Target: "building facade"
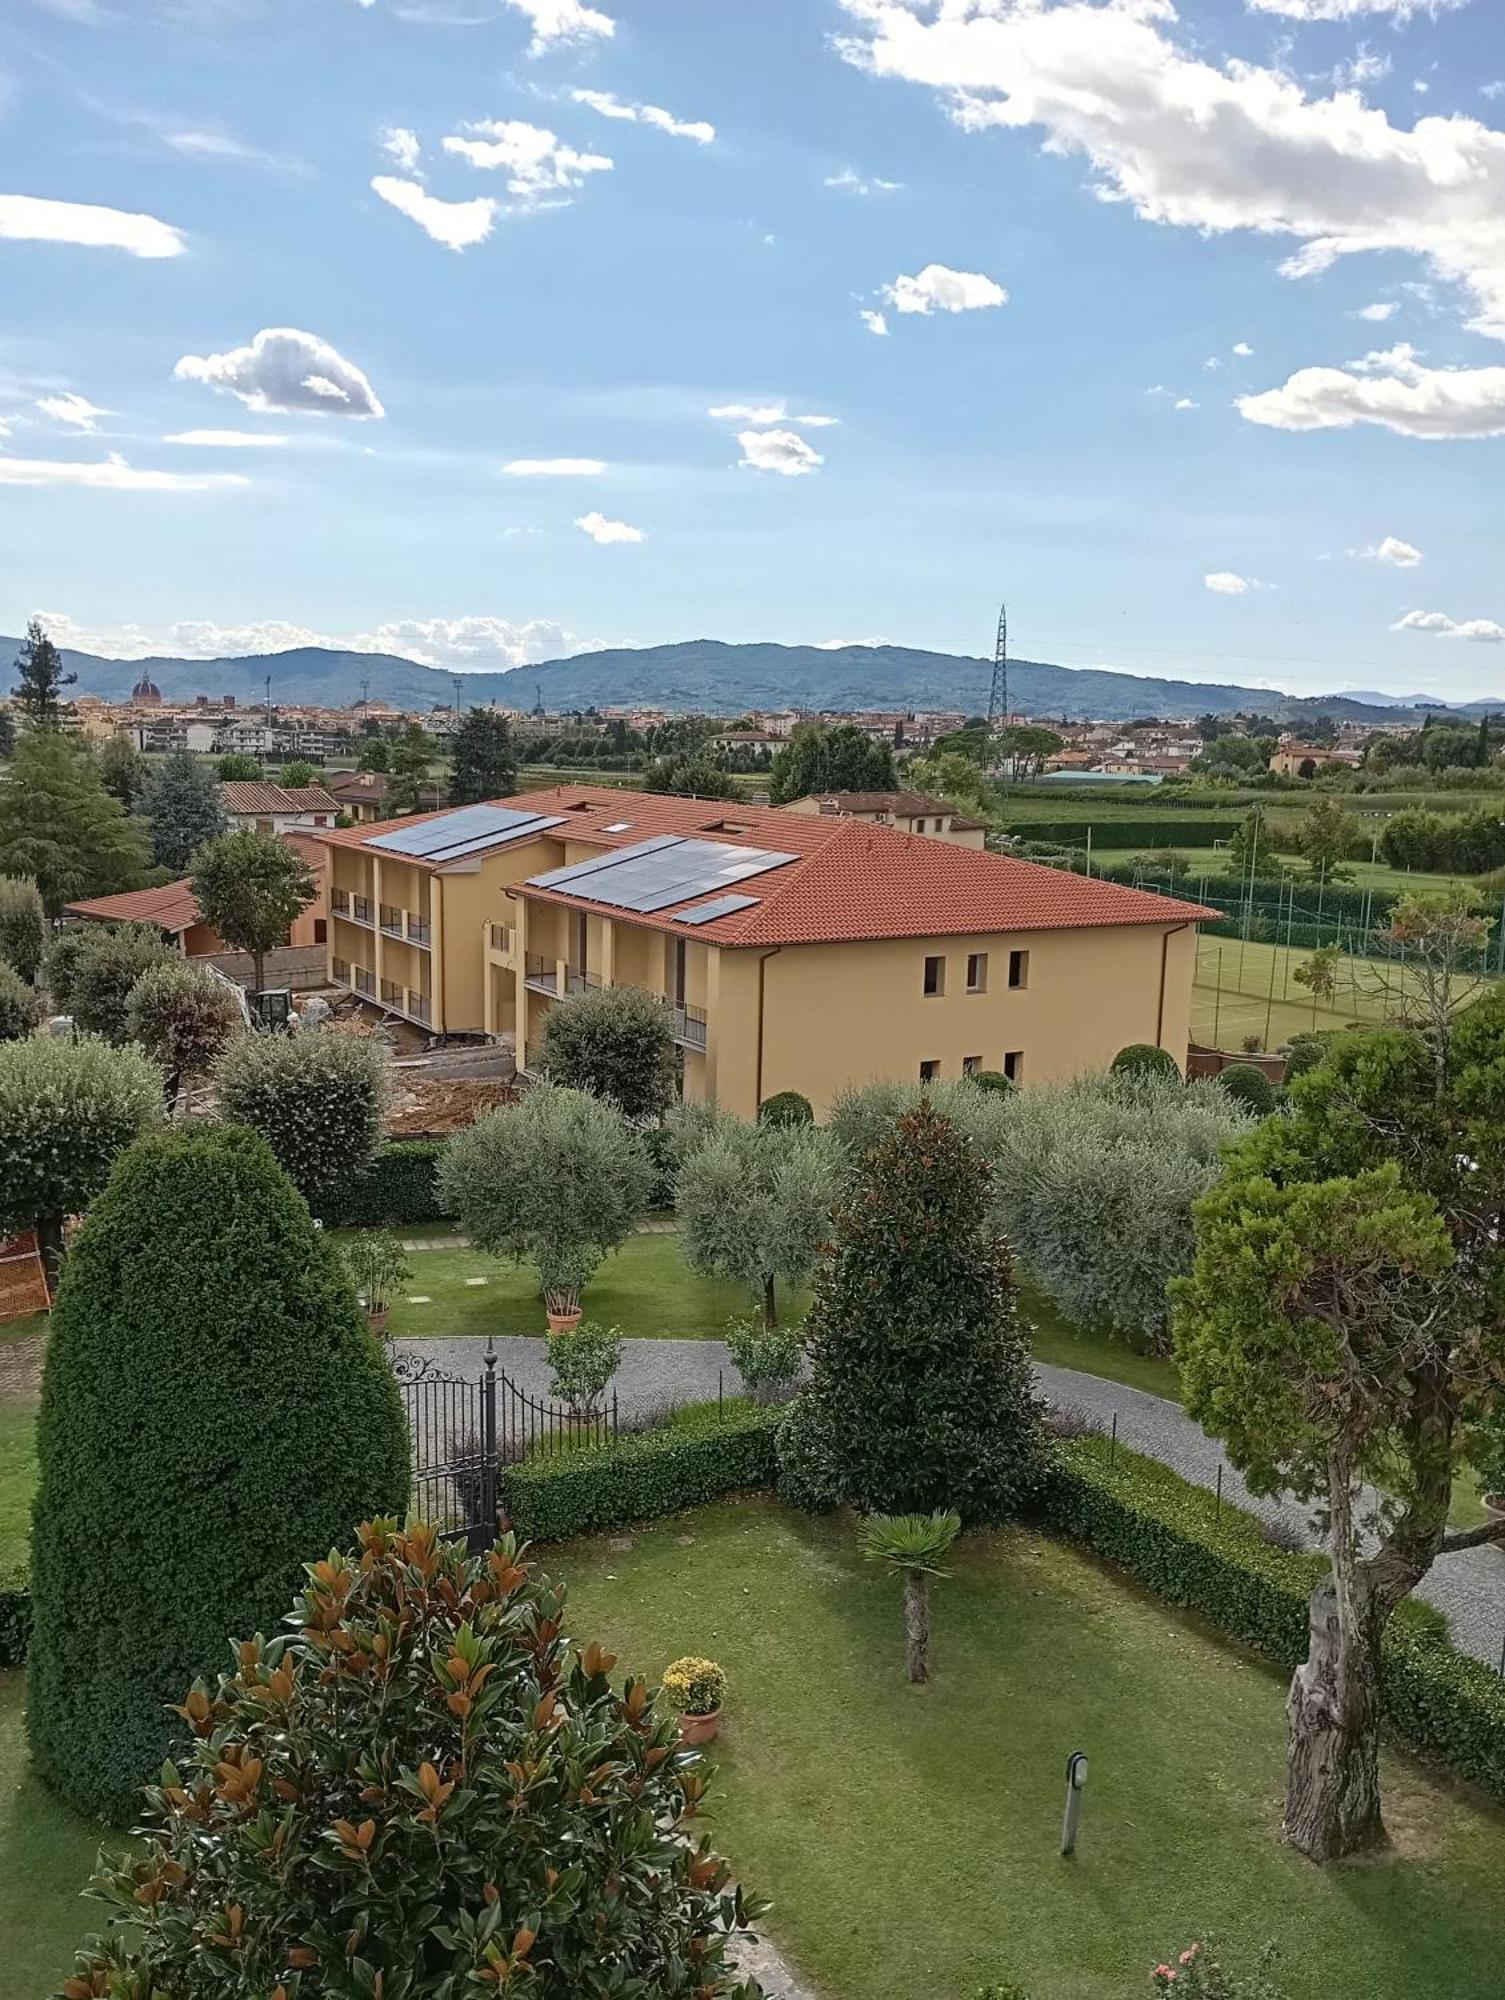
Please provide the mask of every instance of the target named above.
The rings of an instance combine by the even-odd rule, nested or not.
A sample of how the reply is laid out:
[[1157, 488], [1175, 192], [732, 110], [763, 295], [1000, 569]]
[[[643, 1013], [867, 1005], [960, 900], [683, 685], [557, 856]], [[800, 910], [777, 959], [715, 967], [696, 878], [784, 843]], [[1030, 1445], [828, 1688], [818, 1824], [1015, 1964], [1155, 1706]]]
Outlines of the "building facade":
[[596, 986], [637, 985], [662, 999], [683, 1057], [683, 1095], [750, 1115], [773, 1093], [798, 1090], [823, 1115], [841, 1088], [876, 1078], [943, 1078], [983, 1069], [1041, 1082], [1104, 1066], [1127, 1042], [1152, 1042], [1185, 1061], [1200, 907], [841, 816], [722, 804], [591, 787], [565, 787], [476, 807], [327, 832], [330, 978], [378, 1006], [440, 1033], [488, 1033], [511, 1041], [521, 1070], [531, 1065], [548, 1011], [569, 993]]

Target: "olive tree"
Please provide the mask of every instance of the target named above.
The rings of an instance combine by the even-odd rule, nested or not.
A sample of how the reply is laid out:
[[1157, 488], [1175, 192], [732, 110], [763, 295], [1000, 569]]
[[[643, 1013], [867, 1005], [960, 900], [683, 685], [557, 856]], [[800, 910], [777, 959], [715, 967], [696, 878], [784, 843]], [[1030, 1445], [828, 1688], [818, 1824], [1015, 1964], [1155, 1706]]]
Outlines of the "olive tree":
[[35, 1037], [0, 1044], [0, 1235], [35, 1227], [51, 1272], [61, 1260], [64, 1219], [83, 1213], [105, 1185], [117, 1157], [136, 1137], [162, 1119], [162, 1075], [138, 1049], [112, 1047], [92, 1038], [69, 1041]]
[[637, 987], [591, 988], [563, 999], [546, 1014], [538, 1065], [542, 1074], [554, 1083], [612, 1099], [629, 1119], [657, 1119], [675, 1100], [679, 1069], [668, 1008], [655, 996]]
[[23, 980], [9, 964], [0, 959], [0, 1040], [16, 1040], [31, 1035], [40, 1024], [43, 1008], [42, 997], [33, 987]]
[[615, 1105], [586, 1092], [540, 1083], [516, 1102], [486, 1114], [447, 1141], [435, 1181], [444, 1212], [455, 1214], [474, 1245], [490, 1255], [535, 1265], [549, 1312], [557, 1316], [579, 1311], [580, 1293], [605, 1256], [629, 1235], [647, 1204], [652, 1174], [645, 1150]]
[[146, 970], [130, 989], [125, 1008], [125, 1031], [128, 1038], [141, 1046], [165, 1071], [169, 1098], [175, 1097], [179, 1080], [191, 1083], [205, 1075], [226, 1043], [244, 1028], [243, 1004], [237, 988], [208, 968], [176, 957]]
[[333, 1196], [366, 1173], [382, 1139], [388, 1098], [388, 1056], [381, 1043], [331, 1027], [288, 1035], [252, 1032], [227, 1043], [212, 1072], [224, 1118], [260, 1130], [278, 1161], [316, 1213]]
[[117, 1044], [128, 1040], [127, 1005], [130, 993], [143, 974], [153, 968], [182, 962], [179, 955], [155, 926], [144, 923], [125, 923], [117, 925], [86, 925], [71, 962], [71, 1012], [76, 1028]]
[[690, 1151], [681, 1165], [677, 1182], [676, 1213], [681, 1245], [689, 1267], [710, 1276], [732, 1278], [746, 1285], [762, 1308], [766, 1328], [777, 1324], [776, 1284], [796, 1285], [807, 1280], [829, 1231], [830, 1216], [840, 1183], [839, 1153], [827, 1133], [810, 1125], [750, 1124], [727, 1120]]

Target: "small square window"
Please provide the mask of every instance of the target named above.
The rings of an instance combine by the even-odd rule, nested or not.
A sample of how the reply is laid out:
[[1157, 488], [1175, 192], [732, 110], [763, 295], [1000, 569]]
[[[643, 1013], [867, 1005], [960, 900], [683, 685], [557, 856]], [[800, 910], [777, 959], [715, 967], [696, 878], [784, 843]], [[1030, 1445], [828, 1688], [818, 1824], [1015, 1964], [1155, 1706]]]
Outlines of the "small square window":
[[945, 959], [943, 955], [934, 955], [924, 958], [923, 991], [925, 996], [934, 997], [943, 995], [945, 988]]
[[974, 994], [984, 993], [987, 989], [988, 954], [984, 952], [968, 954], [967, 963], [967, 992]]
[[967, 1075], [975, 1075], [980, 1071], [982, 1058], [978, 1055], [970, 1055], [962, 1058], [962, 1074]]
[[920, 1081], [925, 1082], [938, 1080], [940, 1076], [941, 1065], [938, 1059], [920, 1061], [919, 1070]]
[[1009, 957], [1009, 977], [1008, 982], [1010, 989], [1022, 989], [1028, 986], [1030, 952], [1025, 950], [1011, 950]]
[[1006, 1052], [1003, 1058], [1003, 1074], [1011, 1081], [1017, 1083], [1023, 1080], [1024, 1055], [1023, 1051], [1016, 1050]]

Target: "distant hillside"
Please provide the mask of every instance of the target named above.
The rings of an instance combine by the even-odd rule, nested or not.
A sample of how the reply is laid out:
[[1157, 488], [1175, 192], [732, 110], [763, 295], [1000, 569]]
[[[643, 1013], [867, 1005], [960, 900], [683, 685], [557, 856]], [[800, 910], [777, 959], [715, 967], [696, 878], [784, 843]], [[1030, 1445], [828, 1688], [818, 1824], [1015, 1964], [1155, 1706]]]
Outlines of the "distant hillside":
[[[980, 712], [986, 708], [991, 662], [894, 646], [826, 648], [699, 640], [635, 649], [610, 649], [508, 671], [471, 672], [463, 676], [463, 699], [529, 708], [539, 695], [549, 712], [624, 704], [735, 714], [747, 709], [926, 709]], [[165, 657], [122, 662], [68, 649], [64, 656], [82, 691], [119, 701], [144, 674], [172, 701], [233, 695], [241, 706], [263, 701], [269, 675], [273, 702], [346, 706], [359, 700], [368, 679], [371, 695], [403, 708], [438, 708], [454, 699], [450, 673], [399, 657], [310, 647], [273, 654], [202, 660]], [[1383, 695], [1298, 698], [1235, 684], [1198, 683], [1022, 660], [1010, 665], [1010, 705], [1034, 716], [1121, 720], [1259, 711], [1297, 726], [1314, 715], [1398, 725], [1422, 714]], [[1498, 704], [1470, 703], [1450, 712], [1475, 718], [1488, 707], [1505, 708], [1505, 695]], [[13, 659], [20, 641], [0, 636], [0, 660]]]

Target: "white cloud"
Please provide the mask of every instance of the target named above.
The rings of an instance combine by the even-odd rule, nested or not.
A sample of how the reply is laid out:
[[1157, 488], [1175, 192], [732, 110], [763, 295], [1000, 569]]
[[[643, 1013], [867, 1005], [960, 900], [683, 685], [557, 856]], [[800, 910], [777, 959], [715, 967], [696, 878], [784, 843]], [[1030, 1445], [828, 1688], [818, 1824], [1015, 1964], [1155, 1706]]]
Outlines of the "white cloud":
[[182, 231], [149, 215], [106, 207], [18, 195], [0, 195], [0, 239], [43, 241], [87, 247], [116, 248], [145, 259], [165, 259], [183, 254], [187, 247]]
[[823, 456], [795, 432], [785, 429], [743, 430], [736, 435], [742, 454], [739, 464], [755, 470], [789, 476], [801, 476], [812, 473], [824, 462]]
[[1256, 580], [1231, 571], [1217, 571], [1204, 575], [1204, 584], [1207, 590], [1217, 595], [1240, 596], [1263, 587]]
[[285, 434], [248, 432], [231, 429], [199, 428], [164, 435], [162, 442], [179, 446], [227, 449], [286, 446], [292, 440]]
[[499, 204], [489, 196], [451, 202], [432, 195], [417, 181], [377, 175], [370, 182], [373, 192], [419, 226], [434, 240], [457, 253], [486, 239], [492, 231]]
[[72, 487], [123, 492], [197, 492], [247, 483], [239, 474], [184, 474], [132, 467], [119, 454], [111, 454], [101, 461], [61, 461], [20, 459], [0, 454], [0, 485], [31, 487]]
[[599, 475], [606, 470], [605, 462], [591, 458], [558, 457], [547, 459], [520, 458], [503, 465], [502, 472], [515, 477], [570, 477]]
[[675, 136], [689, 139], [703, 145], [710, 145], [716, 137], [714, 125], [704, 121], [682, 121], [658, 106], [623, 101], [612, 93], [586, 89], [575, 89], [570, 92], [571, 101], [596, 111], [601, 116], [618, 121], [643, 123]]
[[1373, 323], [1381, 323], [1387, 321], [1396, 315], [1400, 309], [1398, 301], [1375, 301], [1357, 310], [1356, 316], [1362, 320]]
[[900, 314], [929, 314], [935, 311], [953, 313], [1001, 306], [1007, 302], [1008, 292], [985, 274], [957, 271], [933, 262], [914, 276], [902, 275], [884, 289], [884, 297]]
[[1254, 350], [1250, 344], [1244, 341], [1239, 341], [1232, 347], [1232, 353], [1241, 358], [1248, 358], [1254, 354]]
[[1459, 621], [1442, 612], [1415, 610], [1404, 615], [1392, 629], [1417, 631], [1482, 643], [1505, 643], [1505, 626], [1493, 620], [1480, 618]]
[[308, 646], [391, 654], [429, 665], [470, 671], [517, 667], [593, 649], [599, 642], [581, 638], [553, 621], [535, 620], [518, 623], [492, 616], [395, 620], [363, 632], [329, 633], [275, 619], [230, 625], [191, 620], [147, 628], [135, 622], [112, 628], [89, 627], [61, 613], [38, 609], [36, 613], [58, 644], [114, 658], [173, 656], [203, 659], [270, 654]]
[[465, 131], [480, 137], [448, 136], [442, 141], [445, 151], [464, 158], [475, 168], [505, 170], [508, 191], [526, 203], [552, 201], [583, 186], [587, 174], [611, 170], [614, 162], [607, 156], [581, 152], [559, 139], [552, 131], [521, 120], [479, 121], [465, 127]]
[[109, 413], [72, 391], [38, 398], [35, 405], [40, 412], [57, 422], [83, 432], [97, 431], [97, 419]]
[[380, 141], [382, 150], [406, 173], [411, 174], [417, 171], [421, 154], [421, 147], [417, 134], [410, 129], [401, 127], [388, 127], [383, 130]]
[[183, 356], [174, 369], [175, 379], [200, 382], [220, 392], [232, 394], [254, 411], [275, 411], [303, 415], [344, 415], [359, 418], [382, 417], [384, 410], [365, 374], [322, 338], [293, 328], [270, 328], [259, 331], [248, 345], [216, 354]]
[[1194, 410], [1201, 406], [1193, 399], [1185, 395], [1174, 400], [1174, 409], [1178, 411]]
[[1505, 434], [1505, 366], [1474, 369], [1429, 369], [1416, 362], [1412, 348], [1402, 346], [1349, 365], [1349, 369], [1311, 367], [1297, 371], [1280, 387], [1237, 399], [1238, 410], [1251, 422], [1291, 431], [1347, 428], [1363, 423], [1379, 425], [1406, 436], [1425, 439], [1479, 438]]
[[1374, 546], [1349, 552], [1359, 559], [1376, 560], [1395, 567], [1408, 568], [1420, 565], [1424, 560], [1423, 552], [1402, 539], [1387, 535], [1380, 543]]
[[1041, 127], [1048, 151], [1084, 154], [1095, 172], [1100, 197], [1129, 204], [1144, 219], [1211, 233], [1242, 229], [1297, 238], [1303, 247], [1284, 266], [1289, 276], [1323, 271], [1343, 254], [1402, 250], [1426, 258], [1437, 276], [1467, 284], [1478, 302], [1477, 328], [1505, 338], [1505, 135], [1468, 116], [1423, 117], [1406, 129], [1350, 91], [1312, 97], [1291, 73], [1246, 62], [1210, 63], [1170, 38], [1176, 16], [1169, 0], [1058, 1], [954, 0], [935, 10], [927, 0], [841, 0], [856, 29], [840, 46], [845, 57], [874, 74], [922, 83], [943, 94], [955, 119], [966, 129]]
[[1254, 11], [1276, 14], [1286, 18], [1306, 22], [1344, 22], [1368, 16], [1388, 16], [1400, 24], [1421, 13], [1435, 14], [1466, 5], [1468, 0], [1246, 0], [1246, 4]]
[[808, 427], [823, 428], [837, 426], [841, 420], [833, 416], [815, 413], [795, 414], [792, 419], [785, 403], [781, 401], [769, 404], [730, 403], [711, 407], [706, 414], [715, 419], [759, 425], [767, 425], [789, 420]]
[[1206, 371], [1218, 371], [1222, 366], [1222, 361], [1220, 357], [1212, 356], [1205, 360], [1203, 366]]
[[507, 4], [526, 15], [533, 26], [532, 52], [539, 53], [555, 43], [612, 37], [616, 25], [612, 18], [578, 0], [505, 0]]
[[885, 314], [880, 310], [860, 309], [859, 316], [868, 331], [876, 336], [882, 337], [888, 335], [889, 329]]
[[903, 184], [890, 180], [859, 175], [854, 168], [847, 166], [839, 172], [824, 179], [823, 185], [828, 188], [852, 193], [860, 197], [899, 191]]
[[609, 520], [596, 510], [575, 519], [574, 525], [597, 543], [604, 545], [642, 543], [645, 539], [645, 532], [622, 521]]

